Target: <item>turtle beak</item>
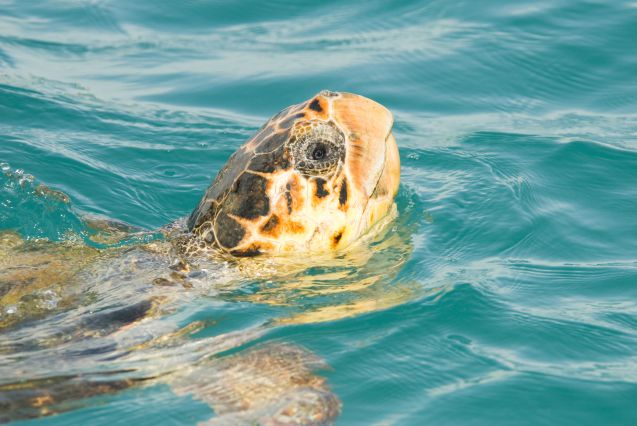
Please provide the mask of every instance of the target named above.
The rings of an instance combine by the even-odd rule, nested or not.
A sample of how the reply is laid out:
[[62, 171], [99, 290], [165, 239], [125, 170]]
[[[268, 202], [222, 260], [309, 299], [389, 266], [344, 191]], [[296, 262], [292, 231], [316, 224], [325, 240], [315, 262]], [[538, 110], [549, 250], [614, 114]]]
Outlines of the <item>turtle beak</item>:
[[398, 148], [394, 135], [390, 131], [385, 142], [385, 161], [382, 172], [380, 176], [375, 189], [373, 195], [378, 197], [387, 196], [393, 199], [398, 191], [400, 179], [400, 160]]
[[[350, 172], [350, 178], [353, 186], [367, 198], [373, 194], [381, 178], [385, 173], [385, 164], [388, 159], [395, 163], [397, 156], [396, 142], [391, 133], [393, 122], [393, 116], [390, 111], [378, 103], [362, 96], [348, 93], [341, 93], [332, 101], [332, 115], [346, 133], [346, 167]], [[397, 169], [393, 165], [392, 170]]]

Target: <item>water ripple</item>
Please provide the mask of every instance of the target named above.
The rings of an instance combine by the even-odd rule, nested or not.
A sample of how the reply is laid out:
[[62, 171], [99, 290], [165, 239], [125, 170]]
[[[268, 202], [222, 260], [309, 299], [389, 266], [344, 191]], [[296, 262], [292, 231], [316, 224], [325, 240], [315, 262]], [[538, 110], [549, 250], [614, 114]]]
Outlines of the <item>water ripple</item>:
[[[631, 1], [467, 2], [411, 1], [323, 2], [183, 2], [67, 1], [55, 3], [0, 0], [0, 299], [8, 291], [2, 277], [16, 277], [12, 261], [44, 246], [53, 257], [69, 253], [55, 273], [64, 273], [79, 262], [93, 260], [76, 286], [45, 288], [0, 307], [0, 320], [35, 308], [33, 321], [0, 335], [0, 386], [39, 378], [67, 384], [62, 372], [117, 386], [116, 380], [152, 380], [154, 384], [69, 405], [74, 411], [36, 421], [42, 423], [197, 423], [215, 414], [205, 401], [234, 396], [216, 385], [225, 360], [240, 366], [253, 350], [264, 350], [270, 367], [284, 361], [296, 371], [329, 365], [332, 369], [313, 377], [314, 392], [329, 387], [343, 404], [339, 423], [364, 424], [633, 424], [635, 419], [637, 312], [635, 303], [637, 182], [637, 87], [634, 83], [637, 6]], [[159, 259], [134, 248], [137, 241], [157, 241], [150, 230], [188, 215], [228, 156], [273, 114], [326, 88], [362, 93], [386, 105], [395, 115], [394, 133], [401, 149], [402, 179], [397, 202], [398, 219], [380, 236], [332, 262], [313, 257], [311, 264], [264, 262], [201, 265], [187, 287], [156, 287]], [[117, 247], [128, 254], [117, 259], [98, 256], [90, 225], [102, 223], [95, 217], [112, 219], [136, 236]], [[170, 300], [134, 327], [120, 326], [136, 319], [153, 295]], [[266, 366], [262, 379], [277, 382], [284, 376]], [[83, 240], [93, 246], [81, 256], [72, 255]], [[231, 423], [239, 417], [216, 418]]]

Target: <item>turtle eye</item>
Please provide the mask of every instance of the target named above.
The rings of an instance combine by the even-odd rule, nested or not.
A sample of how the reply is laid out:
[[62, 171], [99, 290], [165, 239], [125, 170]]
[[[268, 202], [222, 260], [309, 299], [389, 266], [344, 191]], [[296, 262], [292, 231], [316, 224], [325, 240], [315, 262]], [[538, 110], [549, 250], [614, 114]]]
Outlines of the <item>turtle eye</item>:
[[328, 175], [338, 168], [338, 163], [344, 161], [345, 153], [345, 139], [341, 131], [331, 122], [312, 121], [308, 122], [297, 123], [293, 131], [293, 135], [288, 145], [295, 163], [295, 168], [300, 171], [305, 175], [312, 176]]
[[328, 152], [328, 148], [325, 143], [321, 142], [317, 142], [310, 147], [311, 154], [311, 158], [316, 161], [318, 161], [322, 160], [326, 157]]

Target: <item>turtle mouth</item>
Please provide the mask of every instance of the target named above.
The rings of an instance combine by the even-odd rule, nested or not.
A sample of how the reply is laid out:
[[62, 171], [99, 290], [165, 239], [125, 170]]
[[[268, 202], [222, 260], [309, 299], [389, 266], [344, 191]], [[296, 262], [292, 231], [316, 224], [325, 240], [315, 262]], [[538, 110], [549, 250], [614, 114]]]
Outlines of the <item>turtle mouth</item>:
[[393, 122], [385, 137], [383, 146], [384, 150], [383, 157], [383, 165], [374, 185], [373, 190], [371, 193], [372, 195], [375, 194], [377, 189], [384, 174], [385, 168], [387, 166], [389, 145], [389, 141], [392, 136]]
[[383, 156], [383, 164], [374, 185], [369, 197], [365, 200], [365, 204], [361, 212], [359, 223], [359, 235], [361, 232], [360, 227], [365, 222], [364, 218], [368, 213], [368, 209], [371, 199], [375, 197], [376, 194], [382, 179], [385, 173], [384, 173], [387, 166], [390, 140], [392, 138], [393, 120], [391, 125], [390, 125], [385, 138], [383, 146], [384, 151]]

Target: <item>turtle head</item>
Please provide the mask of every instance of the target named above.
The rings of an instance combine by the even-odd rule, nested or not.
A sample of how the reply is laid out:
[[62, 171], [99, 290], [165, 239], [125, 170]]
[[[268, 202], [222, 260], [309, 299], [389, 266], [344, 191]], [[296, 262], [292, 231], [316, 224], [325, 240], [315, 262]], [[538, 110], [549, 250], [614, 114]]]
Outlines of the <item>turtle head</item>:
[[323, 91], [304, 103], [287, 108], [268, 121], [257, 134], [232, 155], [189, 218], [188, 229], [197, 236], [199, 247], [214, 246], [237, 256], [288, 252], [313, 253], [339, 250], [349, 245], [385, 216], [392, 206], [399, 182], [400, 168], [397, 145], [392, 134], [393, 116], [384, 106], [356, 94]]

